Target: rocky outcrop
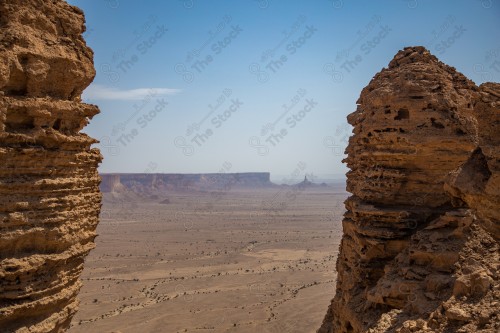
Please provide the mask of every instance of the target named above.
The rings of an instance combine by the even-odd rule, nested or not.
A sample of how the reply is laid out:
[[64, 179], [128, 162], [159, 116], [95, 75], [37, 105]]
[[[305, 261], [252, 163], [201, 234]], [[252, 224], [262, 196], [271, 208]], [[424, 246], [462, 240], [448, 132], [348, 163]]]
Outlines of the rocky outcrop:
[[353, 195], [347, 199], [343, 225], [344, 233], [337, 262], [338, 279], [336, 293], [319, 332], [475, 332], [482, 329], [490, 333], [500, 329], [500, 294], [499, 219], [500, 203], [498, 134], [500, 125], [499, 84], [488, 83], [478, 87], [455, 69], [444, 64], [422, 47], [411, 47], [400, 51], [385, 69], [378, 73], [361, 93], [357, 110], [347, 118], [354, 129], [347, 150], [348, 156], [345, 161], [351, 170], [348, 174], [347, 188]]
[[80, 95], [94, 78], [93, 55], [81, 36], [85, 29], [83, 12], [61, 0], [46, 1], [28, 0], [0, 0], [0, 332], [61, 332], [68, 327], [78, 305], [77, 294], [81, 286], [79, 279], [85, 257], [94, 246], [95, 230], [98, 220], [101, 199], [97, 166], [101, 159], [99, 151], [90, 147], [97, 141], [79, 132], [99, 110], [96, 106], [81, 103]]
[[470, 156], [466, 163], [453, 173], [446, 185], [446, 190], [454, 197], [459, 198], [475, 211], [483, 227], [487, 229], [498, 241], [500, 236], [500, 129], [500, 84], [492, 83], [485, 83], [480, 86], [480, 96], [476, 102], [474, 109], [474, 118], [477, 122], [478, 136], [478, 146]]
[[255, 187], [272, 186], [270, 179], [270, 173], [265, 172], [257, 173], [222, 173], [200, 174], [143, 174], [139, 173], [131, 174], [102, 174], [101, 191], [105, 193], [110, 192], [117, 192], [117, 193], [130, 191], [139, 194], [165, 194], [169, 191], [174, 190], [228, 190], [234, 187]]

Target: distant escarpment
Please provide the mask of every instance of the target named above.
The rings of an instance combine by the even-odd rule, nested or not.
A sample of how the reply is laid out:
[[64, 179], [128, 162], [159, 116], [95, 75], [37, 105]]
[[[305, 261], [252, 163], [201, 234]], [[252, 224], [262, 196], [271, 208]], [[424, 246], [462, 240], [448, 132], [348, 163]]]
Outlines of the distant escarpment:
[[154, 174], [147, 174], [135, 173], [127, 174], [125, 173], [101, 174], [102, 181], [101, 186], [101, 191], [105, 193], [110, 192], [132, 192], [138, 194], [165, 194], [169, 191], [174, 190], [228, 190], [234, 187], [243, 187], [247, 188], [271, 186], [273, 185], [270, 180], [270, 173], [262, 172], [258, 173], [226, 173], [192, 174], [164, 174], [160, 173]]
[[376, 75], [361, 93], [356, 111], [347, 117], [354, 130], [347, 149], [348, 156], [345, 161], [349, 167], [347, 189], [353, 194], [347, 199], [343, 225], [344, 233], [337, 262], [338, 278], [336, 292], [319, 333], [362, 332], [500, 332], [500, 320], [500, 83], [485, 83], [479, 87], [453, 68], [444, 64], [422, 47], [409, 47], [399, 52], [385, 69]]
[[99, 151], [90, 147], [97, 141], [79, 132], [99, 110], [96, 106], [81, 103], [80, 94], [94, 79], [93, 52], [86, 45], [82, 37], [85, 30], [83, 12], [61, 0], [42, 1], [28, 0], [0, 0], [0, 332], [61, 332], [67, 328], [78, 307], [77, 295], [81, 285], [79, 277], [83, 269], [84, 258], [94, 246], [95, 230], [98, 220], [101, 199], [97, 166], [101, 159]]

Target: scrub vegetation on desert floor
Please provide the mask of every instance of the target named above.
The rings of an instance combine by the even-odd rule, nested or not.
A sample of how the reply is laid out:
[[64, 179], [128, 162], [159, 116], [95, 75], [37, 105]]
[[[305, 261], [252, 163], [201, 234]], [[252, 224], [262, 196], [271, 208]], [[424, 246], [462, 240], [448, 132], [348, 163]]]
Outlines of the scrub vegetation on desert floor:
[[235, 189], [221, 193], [194, 191], [177, 191], [165, 197], [105, 194], [95, 249], [87, 257], [82, 277], [83, 287], [79, 295], [81, 302], [79, 311], [72, 322], [71, 333], [89, 332], [314, 332], [320, 326], [327, 308], [335, 291], [335, 263], [342, 231], [341, 223], [346, 195], [344, 183], [335, 185], [310, 187], [278, 186], [269, 188]]

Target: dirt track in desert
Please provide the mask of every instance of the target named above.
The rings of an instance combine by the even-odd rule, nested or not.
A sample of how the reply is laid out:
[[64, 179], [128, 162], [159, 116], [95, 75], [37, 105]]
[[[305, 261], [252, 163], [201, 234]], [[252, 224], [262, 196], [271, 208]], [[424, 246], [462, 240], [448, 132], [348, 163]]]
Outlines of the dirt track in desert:
[[262, 332], [314, 332], [319, 328], [335, 289], [335, 261], [341, 235], [341, 218], [344, 211], [343, 202], [347, 195], [342, 184], [337, 186], [296, 188], [283, 186], [263, 189], [233, 189], [223, 192], [177, 192], [168, 196], [134, 200], [119, 198], [106, 194], [96, 241], [97, 246], [87, 258], [83, 275], [83, 287], [79, 296], [81, 302], [80, 309], [72, 323], [71, 333], [86, 332]]

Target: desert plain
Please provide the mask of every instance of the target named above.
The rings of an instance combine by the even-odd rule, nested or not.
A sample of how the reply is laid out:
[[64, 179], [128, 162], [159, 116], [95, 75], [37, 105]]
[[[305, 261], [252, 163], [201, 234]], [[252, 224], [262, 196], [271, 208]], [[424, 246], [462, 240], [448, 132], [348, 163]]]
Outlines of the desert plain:
[[201, 191], [179, 190], [164, 196], [138, 196], [126, 194], [105, 193], [95, 249], [87, 257], [82, 277], [83, 285], [80, 294], [80, 309], [72, 322], [70, 333], [105, 332], [257, 332], [304, 333], [316, 331], [335, 292], [335, 263], [342, 232], [341, 223], [346, 195], [344, 182], [325, 186], [278, 186], [255, 188], [232, 188], [220, 191]]

